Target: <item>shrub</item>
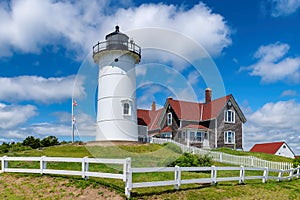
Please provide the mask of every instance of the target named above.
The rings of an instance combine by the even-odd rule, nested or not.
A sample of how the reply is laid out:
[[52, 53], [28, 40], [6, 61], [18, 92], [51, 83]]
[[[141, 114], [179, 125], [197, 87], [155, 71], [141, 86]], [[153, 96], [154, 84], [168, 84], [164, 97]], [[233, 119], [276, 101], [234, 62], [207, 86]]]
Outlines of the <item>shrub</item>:
[[182, 151], [180, 147], [172, 143], [168, 143], [170, 142], [162, 144], [168, 149], [176, 153], [182, 154]]
[[300, 166], [300, 157], [298, 157], [294, 159], [293, 162], [293, 167], [295, 168], [299, 166]]
[[200, 155], [188, 153], [183, 153], [179, 158], [172, 162], [173, 163], [168, 164], [169, 167], [177, 166], [186, 167], [196, 167], [207, 166], [211, 166], [212, 164], [212, 159], [207, 155], [202, 156]]

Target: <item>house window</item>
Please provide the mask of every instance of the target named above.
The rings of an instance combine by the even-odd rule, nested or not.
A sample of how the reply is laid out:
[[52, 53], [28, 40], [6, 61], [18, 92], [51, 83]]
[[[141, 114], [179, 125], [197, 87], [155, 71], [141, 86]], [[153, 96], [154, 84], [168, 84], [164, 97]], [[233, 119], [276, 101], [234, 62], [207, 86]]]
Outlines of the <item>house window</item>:
[[202, 136], [203, 138], [202, 133], [203, 132], [197, 132], [196, 137], [196, 141], [198, 142], [202, 142]]
[[172, 132], [163, 132], [165, 133], [161, 133], [161, 138], [172, 138]]
[[183, 139], [183, 141], [186, 141], [186, 132], [183, 131], [181, 135], [181, 139]]
[[170, 111], [167, 115], [167, 125], [172, 125], [172, 114]]
[[195, 132], [197, 131], [190, 131], [190, 141], [193, 142], [203, 142], [206, 132], [199, 131]]
[[235, 142], [235, 132], [233, 131], [226, 131], [228, 132], [224, 132], [224, 143], [227, 144], [234, 144]]
[[224, 116], [224, 121], [227, 122], [231, 123], [235, 123], [235, 115], [234, 111], [230, 110], [226, 110]]
[[190, 132], [190, 141], [193, 142], [195, 141], [195, 132], [191, 131]]

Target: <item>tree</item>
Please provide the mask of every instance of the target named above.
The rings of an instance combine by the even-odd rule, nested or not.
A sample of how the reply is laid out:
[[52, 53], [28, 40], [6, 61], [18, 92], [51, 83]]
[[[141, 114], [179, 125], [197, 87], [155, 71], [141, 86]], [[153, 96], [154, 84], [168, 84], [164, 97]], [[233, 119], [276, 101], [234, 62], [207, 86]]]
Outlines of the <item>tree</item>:
[[0, 147], [0, 152], [3, 153], [7, 153], [9, 150], [9, 144], [5, 142], [4, 141]]
[[39, 148], [41, 146], [40, 141], [40, 139], [39, 138], [35, 138], [32, 136], [28, 136], [23, 142], [22, 144], [25, 146], [28, 146], [34, 149]]
[[57, 145], [59, 145], [59, 142], [57, 137], [53, 136], [49, 136], [47, 137], [42, 140], [41, 141], [41, 146], [46, 147]]

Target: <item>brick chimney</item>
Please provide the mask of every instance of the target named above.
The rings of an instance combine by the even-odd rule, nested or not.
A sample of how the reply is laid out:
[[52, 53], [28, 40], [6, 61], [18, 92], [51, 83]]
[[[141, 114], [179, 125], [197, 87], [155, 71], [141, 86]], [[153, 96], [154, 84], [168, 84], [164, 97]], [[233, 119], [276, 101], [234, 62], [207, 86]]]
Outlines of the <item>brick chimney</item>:
[[205, 103], [207, 103], [211, 102], [212, 98], [212, 89], [210, 88], [206, 88], [205, 91]]
[[154, 111], [156, 111], [156, 105], [155, 101], [153, 101], [151, 106], [151, 110]]

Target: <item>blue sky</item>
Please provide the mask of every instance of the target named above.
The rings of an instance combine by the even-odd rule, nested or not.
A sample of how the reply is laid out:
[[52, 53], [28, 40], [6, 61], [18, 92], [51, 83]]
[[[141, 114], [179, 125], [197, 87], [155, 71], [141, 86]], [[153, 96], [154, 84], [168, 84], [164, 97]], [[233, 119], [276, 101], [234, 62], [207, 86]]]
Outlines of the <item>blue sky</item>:
[[[205, 53], [211, 74], [221, 80], [224, 94], [233, 94], [248, 119], [244, 127], [244, 144], [246, 151], [256, 143], [276, 141], [286, 141], [296, 154], [300, 154], [300, 36], [300, 0], [232, 0], [176, 1], [117, 1], [113, 0], [93, 1], [61, 1], [15, 0], [17, 1], [0, 1], [0, 141], [5, 142], [22, 140], [29, 135], [43, 138], [49, 135], [55, 135], [61, 139], [70, 140], [71, 130], [71, 96], [79, 102], [75, 110], [80, 138], [86, 141], [93, 138], [95, 114], [94, 98], [97, 85], [95, 76], [97, 69], [91, 59], [91, 48], [98, 41], [102, 41], [107, 33], [113, 31], [116, 24], [120, 25], [122, 31], [133, 37], [138, 44], [143, 47], [142, 61], [137, 67], [137, 90], [138, 106], [145, 109], [154, 99], [158, 105], [163, 105], [165, 98], [171, 95], [179, 99], [203, 101], [204, 88], [212, 85], [205, 76], [206, 71], [201, 74], [193, 64], [193, 60], [201, 53]], [[137, 34], [141, 31], [154, 30], [177, 34], [192, 43], [197, 44], [201, 52], [187, 56], [190, 52], [183, 48], [172, 51], [176, 46], [176, 42], [168, 41], [169, 47], [162, 48], [159, 44], [166, 43], [166, 37], [156, 35], [141, 37]], [[222, 95], [216, 86], [213, 90], [214, 98]], [[150, 46], [153, 41], [158, 45], [154, 48]]]

